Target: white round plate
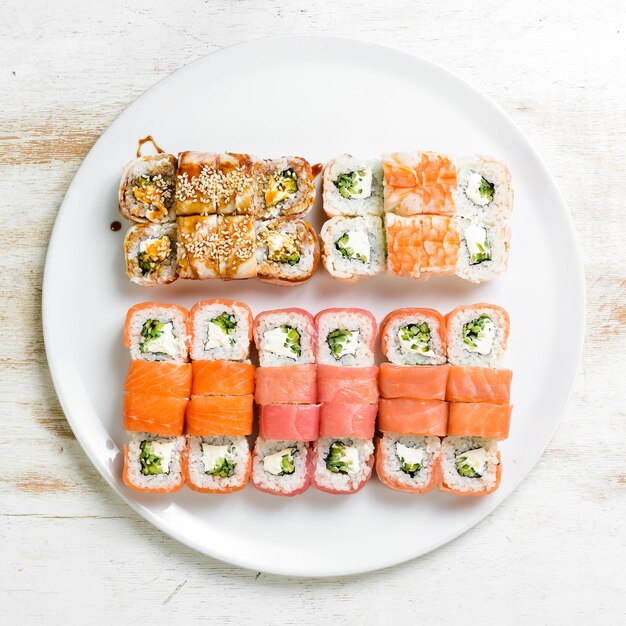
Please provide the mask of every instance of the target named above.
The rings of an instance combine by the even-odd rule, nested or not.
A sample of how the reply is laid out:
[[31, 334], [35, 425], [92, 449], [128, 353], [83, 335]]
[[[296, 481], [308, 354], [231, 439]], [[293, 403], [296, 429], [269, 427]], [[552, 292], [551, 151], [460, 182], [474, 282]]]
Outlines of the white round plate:
[[[90, 460], [115, 491], [146, 519], [171, 536], [205, 554], [255, 570], [290, 575], [321, 576], [357, 573], [393, 565], [423, 554], [455, 538], [489, 514], [512, 492], [538, 459], [555, 430], [572, 386], [582, 345], [584, 321], [583, 276], [571, 220], [563, 200], [541, 158], [501, 108], [461, 80], [433, 63], [403, 52], [365, 42], [323, 37], [293, 37], [255, 41], [213, 53], [170, 75], [125, 110], [95, 144], [73, 180], [58, 215], [49, 246], [44, 278], [43, 315], [46, 348], [53, 381], [67, 419]], [[201, 299], [219, 296], [242, 299], [257, 313], [268, 308], [299, 306], [314, 312], [327, 307], [365, 307], [379, 319], [392, 309], [409, 306], [432, 307], [445, 313], [458, 305], [485, 301], [504, 306], [510, 312], [512, 330], [507, 365], [514, 370], [512, 398], [515, 405], [510, 438], [502, 444], [503, 476], [497, 493], [483, 498], [465, 498], [439, 493], [417, 496], [390, 491], [373, 478], [359, 494], [335, 497], [312, 489], [295, 499], [268, 496], [250, 486], [230, 496], [201, 495], [186, 489], [172, 496], [137, 494], [122, 484], [122, 389], [129, 357], [121, 341], [126, 309], [140, 301], [172, 302], [188, 306]], [[172, 285], [149, 289], [131, 285], [125, 276], [122, 249], [124, 231], [110, 232], [109, 223], [119, 219], [116, 193], [122, 167], [134, 155], [137, 139], [151, 133], [166, 151], [196, 150], [249, 152], [263, 156], [302, 155], [314, 164], [342, 152], [374, 157], [385, 151], [429, 149], [445, 152], [490, 154], [510, 165], [515, 195], [509, 273], [480, 287], [449, 277], [423, 282], [382, 276], [350, 286], [330, 279], [323, 268], [306, 285], [289, 289], [257, 282], [178, 281]], [[309, 219], [318, 227], [321, 222], [319, 201]]]

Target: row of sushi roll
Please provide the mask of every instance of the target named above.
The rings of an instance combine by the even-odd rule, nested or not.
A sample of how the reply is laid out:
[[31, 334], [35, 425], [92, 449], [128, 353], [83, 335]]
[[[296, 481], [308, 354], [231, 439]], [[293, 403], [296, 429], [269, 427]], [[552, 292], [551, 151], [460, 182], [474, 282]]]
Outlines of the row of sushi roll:
[[411, 493], [425, 493], [436, 487], [460, 495], [485, 495], [493, 492], [499, 485], [502, 467], [497, 442], [508, 437], [512, 407], [510, 401], [511, 370], [499, 368], [507, 346], [510, 323], [506, 310], [489, 303], [457, 307], [445, 317], [431, 309], [401, 309], [388, 314], [381, 326], [382, 351], [389, 362], [381, 364], [379, 383], [381, 395], [378, 426], [383, 436], [377, 441], [376, 472], [381, 481], [390, 488]]
[[[348, 494], [360, 490], [371, 476], [374, 463], [381, 482], [394, 489], [422, 494], [436, 487], [462, 495], [484, 495], [497, 488], [502, 470], [496, 442], [508, 436], [511, 413], [510, 390], [512, 372], [499, 368], [508, 341], [509, 323], [507, 312], [489, 303], [456, 308], [445, 317], [431, 309], [401, 309], [388, 314], [381, 326], [382, 351], [389, 362], [375, 366], [376, 319], [364, 309], [326, 309], [314, 318], [303, 309], [285, 309], [263, 312], [253, 321], [251, 310], [243, 303], [221, 299], [198, 302], [189, 312], [177, 305], [143, 303], [129, 309], [123, 335], [131, 356], [124, 395], [124, 428], [132, 434], [124, 453], [124, 482], [132, 488], [151, 492], [174, 491], [185, 485], [204, 493], [228, 493], [243, 488], [250, 478], [254, 486], [273, 495], [293, 496], [312, 486], [330, 493]], [[253, 398], [259, 408], [259, 431], [252, 454], [247, 441], [253, 430]], [[252, 337], [258, 351], [260, 366], [255, 369], [249, 358]], [[376, 424], [381, 435], [374, 441]]]
[[[150, 136], [140, 141], [136, 157], [124, 167], [119, 188], [119, 205], [122, 215], [136, 224], [129, 229], [124, 240], [126, 272], [132, 283], [145, 286], [171, 283], [178, 278], [195, 279], [243, 279], [257, 277], [266, 282], [285, 285], [297, 285], [311, 277], [319, 265], [320, 253], [316, 232], [303, 218], [309, 211], [315, 199], [315, 169], [302, 157], [283, 157], [279, 159], [258, 159], [246, 154], [224, 153], [182, 152], [177, 156], [165, 153]], [[142, 145], [149, 141], [155, 146], [156, 155], [141, 156]]]
[[388, 153], [379, 160], [361, 160], [345, 153], [326, 163], [323, 176], [323, 207], [328, 218], [321, 231], [323, 263], [333, 277], [351, 282], [387, 271], [395, 275], [419, 279], [454, 274], [463, 279], [476, 283], [493, 279], [507, 268], [511, 231], [506, 223], [512, 211], [513, 197], [508, 168], [501, 162], [482, 156], [457, 157], [431, 152]]

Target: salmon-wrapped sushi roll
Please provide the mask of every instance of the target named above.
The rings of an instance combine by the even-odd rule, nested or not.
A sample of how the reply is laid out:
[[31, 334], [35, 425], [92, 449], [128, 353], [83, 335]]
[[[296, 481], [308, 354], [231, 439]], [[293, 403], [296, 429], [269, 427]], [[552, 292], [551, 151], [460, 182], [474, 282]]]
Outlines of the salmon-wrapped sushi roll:
[[136, 224], [129, 229], [124, 240], [124, 251], [126, 263], [126, 272], [131, 282], [144, 286], [152, 286], [162, 284], [168, 284], [179, 278], [176, 272], [177, 254], [177, 229], [175, 224], [168, 223], [166, 224]]
[[441, 464], [442, 474], [440, 490], [458, 495], [471, 495], [476, 496], [487, 495], [495, 491], [499, 487], [501, 476], [501, 461], [495, 440], [476, 437], [447, 437], [442, 440], [441, 451]]
[[174, 205], [175, 199], [175, 182], [177, 159], [173, 154], [160, 153], [155, 155], [145, 156], [139, 156], [128, 163], [124, 168], [119, 188], [119, 205], [122, 215], [130, 220], [141, 223], [150, 222], [156, 224], [173, 221], [175, 217]]
[[456, 168], [453, 163], [447, 156], [433, 152], [413, 152], [411, 153], [394, 153], [383, 156], [384, 184], [385, 184], [384, 201], [385, 211], [404, 216], [421, 214], [454, 215], [455, 210], [454, 197], [457, 186]]
[[331, 438], [344, 438], [364, 440], [371, 440], [375, 432], [375, 425], [378, 408], [377, 403], [370, 403], [365, 399], [357, 399], [337, 397], [329, 401], [325, 402], [321, 405], [319, 431], [320, 437]]
[[124, 391], [170, 397], [189, 398], [192, 385], [192, 364], [186, 363], [135, 360], [131, 359], [124, 386]]
[[185, 418], [185, 432], [189, 435], [200, 437], [239, 436], [247, 436], [252, 433], [253, 413], [253, 395], [231, 396], [192, 396], [187, 406]]
[[167, 436], [178, 436], [183, 434], [185, 415], [189, 399], [184, 397], [154, 395], [150, 393], [128, 392], [124, 394], [123, 407], [123, 421], [124, 429], [130, 431], [144, 432]]
[[449, 415], [449, 403], [437, 400], [417, 400], [410, 398], [399, 398], [391, 399], [381, 398], [379, 402], [378, 428], [381, 432], [395, 434], [425, 436], [443, 436], [447, 434]]
[[376, 404], [378, 400], [378, 366], [354, 367], [343, 367], [335, 365], [317, 365], [317, 398], [319, 402], [326, 403], [342, 402], [347, 403], [359, 403]]
[[512, 404], [494, 404], [483, 402], [459, 403], [451, 402], [448, 426], [448, 435], [461, 437], [472, 436], [498, 440], [506, 439], [509, 435]]
[[257, 219], [265, 220], [281, 217], [304, 217], [313, 205], [315, 198], [315, 189], [314, 178], [311, 167], [308, 161], [300, 157], [289, 156], [271, 160], [255, 161], [254, 172], [256, 187], [254, 203], [254, 209]]
[[381, 162], [376, 160], [368, 160], [358, 159], [347, 153], [336, 157], [326, 164], [323, 175], [323, 208], [328, 217], [345, 216], [363, 216], [370, 215], [381, 216], [383, 212], [383, 175]]
[[205, 360], [221, 360], [244, 361], [248, 359], [252, 332], [253, 319], [251, 309], [244, 303], [227, 299], [212, 299], [196, 303], [191, 309], [189, 314], [191, 342], [190, 349], [190, 356], [194, 361]]
[[243, 489], [248, 481], [251, 469], [251, 455], [247, 438], [242, 436], [204, 437], [187, 436], [187, 443], [188, 457], [186, 467], [186, 484], [192, 489], [201, 493], [222, 494], [231, 493]]
[[259, 420], [259, 436], [263, 439], [277, 441], [281, 440], [309, 442], [317, 440], [319, 436], [320, 406], [315, 404], [276, 404], [272, 405], [261, 405]]
[[333, 494], [351, 494], [361, 490], [371, 477], [374, 461], [374, 445], [372, 440], [344, 438], [320, 438], [315, 445], [313, 453], [313, 466], [312, 483], [317, 489]]
[[311, 480], [311, 471], [310, 450], [307, 443], [296, 441], [285, 441], [277, 440], [267, 441], [258, 436], [255, 443], [252, 464], [251, 481], [256, 488], [269, 494], [283, 496], [293, 496], [301, 494], [309, 487]]
[[438, 365], [446, 363], [446, 325], [444, 317], [438, 312], [432, 309], [418, 308], [407, 308], [393, 311], [386, 316], [381, 325], [381, 337], [383, 353], [391, 363], [398, 365]]
[[510, 389], [512, 378], [512, 371], [508, 369], [493, 369], [486, 367], [472, 367], [450, 366], [445, 395], [446, 400], [452, 402], [506, 404], [510, 403]]
[[446, 390], [449, 368], [448, 364], [431, 366], [406, 366], [389, 363], [381, 363], [380, 368], [379, 384], [381, 396], [385, 398], [410, 398], [420, 400], [446, 400]]
[[410, 493], [427, 493], [439, 485], [441, 477], [440, 458], [440, 439], [436, 437], [418, 437], [401, 435], [385, 434], [376, 441], [376, 474], [383, 484], [392, 489]]
[[207, 361], [198, 360], [192, 362], [193, 381], [192, 388], [193, 395], [219, 396], [241, 396], [253, 394], [254, 390], [255, 366], [248, 362], [221, 360]]
[[170, 493], [181, 490], [185, 483], [186, 449], [185, 437], [164, 437], [148, 433], [133, 433], [124, 448], [124, 457], [123, 480], [127, 486], [137, 491], [159, 493]]
[[[317, 366], [313, 364], [298, 364], [282, 366], [258, 367], [255, 372], [255, 401], [259, 406], [282, 404], [315, 404], [317, 392], [316, 385], [316, 372]], [[280, 437], [281, 440], [287, 437]]]
[[335, 217], [328, 220], [324, 223], [321, 232], [324, 265], [329, 273], [334, 278], [351, 282], [355, 282], [363, 277], [373, 276], [381, 273], [385, 270], [386, 255], [385, 237], [383, 223], [380, 217], [370, 215], [355, 217]]
[[474, 218], [457, 220], [460, 239], [460, 244], [455, 272], [460, 278], [475, 283], [479, 283], [491, 280], [495, 278], [506, 270], [508, 262], [510, 242], [510, 228], [502, 223], [489, 224], [485, 221]]
[[508, 343], [510, 324], [508, 313], [501, 307], [485, 303], [457, 307], [446, 316], [446, 321], [448, 341], [447, 354], [450, 365], [461, 366], [499, 367], [505, 353]]

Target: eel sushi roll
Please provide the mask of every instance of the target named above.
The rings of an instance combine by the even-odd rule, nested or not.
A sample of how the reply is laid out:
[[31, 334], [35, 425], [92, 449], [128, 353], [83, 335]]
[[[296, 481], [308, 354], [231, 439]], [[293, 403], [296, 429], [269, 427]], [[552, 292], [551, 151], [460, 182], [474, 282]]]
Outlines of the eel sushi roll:
[[297, 220], [274, 219], [258, 221], [256, 225], [256, 248], [257, 272], [258, 278], [265, 282], [288, 286], [293, 286], [303, 283], [311, 277], [318, 267], [320, 256], [319, 242], [315, 231], [308, 222]]
[[188, 357], [188, 342], [187, 327], [188, 313], [186, 309], [177, 305], [148, 302], [138, 304], [130, 308], [127, 313], [124, 330], [124, 345], [130, 349], [131, 359], [140, 359], [148, 361], [163, 361], [186, 362]]
[[483, 303], [479, 304], [457, 307], [446, 316], [447, 335], [448, 339], [447, 355], [449, 363], [454, 366], [499, 367], [507, 348], [510, 326], [509, 314], [502, 308], [491, 304]]
[[300, 157], [291, 156], [276, 159], [255, 161], [254, 172], [256, 187], [254, 202], [254, 211], [257, 218], [265, 220], [280, 217], [302, 217], [307, 214], [313, 205], [315, 198], [315, 189], [314, 178], [311, 167], [308, 161]]
[[453, 216], [455, 212], [454, 199], [457, 187], [457, 178], [455, 165], [448, 156], [432, 152], [413, 152], [409, 153], [394, 153], [383, 156], [382, 162], [384, 173], [384, 211], [403, 216], [426, 214]]
[[246, 215], [253, 215], [253, 204], [255, 189], [252, 158], [247, 154], [220, 153], [183, 152], [179, 154], [176, 176], [176, 198], [175, 207], [177, 216], [220, 214], [225, 215], [237, 214]]
[[440, 365], [446, 363], [446, 321], [440, 313], [432, 309], [416, 308], [407, 308], [393, 311], [386, 316], [381, 325], [382, 352], [391, 363], [398, 365]]
[[495, 278], [507, 269], [510, 243], [510, 230], [508, 226], [497, 222], [491, 225], [487, 222], [478, 218], [466, 219], [460, 218], [458, 222], [460, 245], [455, 272], [457, 276], [473, 283], [479, 283], [491, 280]]
[[295, 441], [268, 440], [258, 437], [255, 444], [252, 462], [251, 480], [254, 486], [261, 491], [274, 495], [285, 496], [295, 496], [301, 494], [309, 487], [311, 480], [310, 450], [307, 443]]
[[441, 451], [441, 466], [442, 474], [440, 490], [458, 495], [469, 495], [478, 496], [490, 494], [499, 487], [501, 475], [501, 461], [496, 440], [475, 437], [447, 437], [442, 440]]
[[295, 308], [266, 311], [259, 314], [255, 320], [253, 330], [254, 341], [259, 353], [260, 367], [274, 367], [278, 366], [311, 364], [315, 363], [316, 357], [315, 353], [316, 337], [314, 319], [306, 310]]
[[253, 317], [250, 308], [244, 303], [226, 299], [213, 299], [199, 302], [192, 307], [189, 314], [191, 339], [190, 354], [192, 360], [219, 360], [246, 361], [249, 357], [249, 351], [252, 334]]
[[152, 286], [162, 284], [168, 284], [179, 278], [176, 272], [177, 254], [176, 242], [177, 238], [177, 229], [175, 224], [168, 223], [166, 224], [136, 224], [129, 229], [124, 240], [124, 251], [126, 263], [126, 272], [131, 282], [144, 286]]
[[324, 169], [323, 180], [323, 208], [328, 217], [347, 216], [351, 217], [372, 215], [381, 216], [383, 212], [383, 173], [380, 161], [358, 159], [347, 153], [336, 157], [327, 163]]
[[376, 473], [383, 484], [391, 489], [411, 493], [427, 493], [439, 485], [441, 477], [440, 456], [441, 443], [438, 437], [407, 436], [391, 434], [384, 434], [376, 443]]
[[175, 187], [177, 158], [170, 154], [161, 153], [155, 155], [139, 157], [129, 162], [124, 168], [119, 188], [119, 205], [120, 211], [124, 217], [135, 222], [144, 223], [148, 222], [159, 224], [175, 220]]
[[374, 346], [377, 330], [376, 318], [368, 311], [363, 309], [344, 309], [337, 308], [320, 311], [316, 316], [315, 320], [317, 328], [317, 353], [318, 363], [322, 365], [331, 365], [365, 367], [374, 365]]
[[220, 228], [219, 227], [221, 256], [220, 263], [220, 278], [227, 280], [252, 278], [257, 276], [256, 243], [255, 222], [253, 216], [245, 215], [234, 215], [230, 216], [219, 216]]
[[490, 225], [509, 218], [511, 214], [513, 202], [513, 191], [511, 187], [511, 176], [507, 167], [502, 163], [491, 158], [476, 155], [454, 159], [457, 171], [457, 189], [454, 197], [456, 208], [456, 213], [459, 217], [469, 219], [479, 219]]
[[324, 224], [321, 231], [324, 265], [329, 273], [334, 278], [354, 282], [363, 277], [373, 276], [382, 273], [386, 266], [386, 249], [384, 229], [382, 219], [376, 216], [342, 217], [329, 218]]
[[124, 448], [123, 481], [128, 487], [141, 492], [168, 493], [175, 492], [181, 489], [185, 483], [186, 447], [185, 437], [164, 437], [148, 433], [133, 433]]
[[313, 453], [313, 469], [312, 482], [317, 489], [332, 494], [348, 494], [355, 493], [361, 489], [371, 477], [374, 460], [374, 445], [371, 440], [343, 438], [320, 438], [315, 445]]
[[248, 482], [252, 463], [251, 454], [247, 438], [242, 436], [202, 437], [187, 436], [188, 458], [186, 468], [186, 483], [191, 489], [202, 493], [221, 494], [231, 493], [243, 489]]

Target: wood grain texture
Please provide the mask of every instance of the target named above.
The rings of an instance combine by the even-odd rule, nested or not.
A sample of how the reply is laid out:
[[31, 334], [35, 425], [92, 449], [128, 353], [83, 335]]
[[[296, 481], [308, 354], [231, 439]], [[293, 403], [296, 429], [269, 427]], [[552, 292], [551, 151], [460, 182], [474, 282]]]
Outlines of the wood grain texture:
[[[454, 0], [373, 3], [361, 0], [343, 3], [327, 0], [298, 4], [280, 0], [209, 1], [131, 3], [118, 0], [102, 3], [3, 0], [0, 31], [0, 166], [5, 198], [0, 217], [5, 252], [0, 263], [0, 412], [3, 422], [0, 449], [0, 599], [2, 622], [60, 624], [166, 622], [242, 624], [363, 624], [440, 623], [624, 624], [626, 500], [624, 387], [626, 302], [624, 190], [626, 186], [626, 4], [621, 1], [552, 0], [459, 2]], [[438, 61], [495, 99], [509, 113], [543, 155], [566, 198], [576, 224], [587, 277], [588, 310], [587, 341], [575, 390], [557, 435], [528, 479], [494, 514], [458, 540], [416, 561], [371, 575], [327, 580], [287, 579], [241, 570], [199, 555], [156, 531], [113, 494], [85, 457], [63, 417], [47, 373], [40, 318], [41, 282], [47, 242], [64, 192], [81, 161], [98, 136], [129, 103], [169, 72], [211, 51], [254, 38], [294, 33], [346, 35], [393, 45]]]

